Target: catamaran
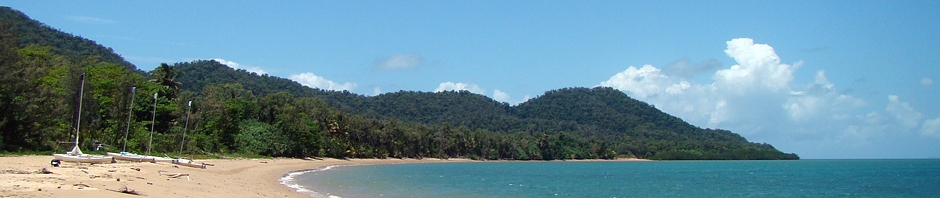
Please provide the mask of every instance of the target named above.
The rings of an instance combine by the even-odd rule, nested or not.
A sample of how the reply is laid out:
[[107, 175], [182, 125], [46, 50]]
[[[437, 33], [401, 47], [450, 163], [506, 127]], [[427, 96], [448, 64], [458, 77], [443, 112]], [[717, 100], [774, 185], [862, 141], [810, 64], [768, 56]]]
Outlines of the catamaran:
[[[132, 98], [129, 110], [127, 126], [124, 136], [124, 145], [121, 153], [116, 153], [108, 152], [107, 155], [113, 157], [118, 160], [132, 161], [141, 162], [146, 161], [155, 163], [156, 162], [170, 162], [174, 159], [170, 158], [146, 155], [142, 155], [126, 152], [126, 147], [127, 135], [129, 131], [130, 123], [133, 110], [133, 102], [135, 94], [136, 87], [132, 87], [131, 92]], [[154, 93], [154, 108], [153, 114], [154, 116], [153, 121], [155, 121], [155, 116], [157, 93]], [[151, 144], [152, 142], [152, 136], [154, 125], [151, 128]], [[148, 155], [150, 150], [150, 145], [148, 145]]]
[[115, 158], [104, 156], [83, 154], [79, 146], [79, 135], [81, 115], [82, 100], [84, 84], [85, 75], [83, 73], [81, 76], [81, 82], [79, 98], [78, 111], [77, 117], [75, 121], [75, 135], [74, 146], [70, 151], [63, 154], [52, 154], [56, 160], [67, 162], [92, 163], [113, 163]]
[[188, 128], [188, 123], [191, 110], [192, 101], [188, 101], [187, 106], [187, 115], [182, 136], [180, 151], [177, 159], [173, 159], [171, 163], [175, 164], [192, 167], [205, 169], [207, 164], [203, 163], [198, 163], [191, 161], [193, 160], [182, 159], [182, 153], [185, 143], [185, 135]]

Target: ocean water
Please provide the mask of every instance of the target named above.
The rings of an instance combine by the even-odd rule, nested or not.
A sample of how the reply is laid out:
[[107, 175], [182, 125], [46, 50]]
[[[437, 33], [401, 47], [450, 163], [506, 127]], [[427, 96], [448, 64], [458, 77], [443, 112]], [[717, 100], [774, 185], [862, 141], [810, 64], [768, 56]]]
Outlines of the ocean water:
[[281, 182], [317, 197], [551, 197], [786, 197], [940, 197], [940, 160], [925, 159], [921, 160], [810, 160], [788, 161], [710, 161], [596, 162], [481, 162], [346, 166], [330, 167], [289, 174]]

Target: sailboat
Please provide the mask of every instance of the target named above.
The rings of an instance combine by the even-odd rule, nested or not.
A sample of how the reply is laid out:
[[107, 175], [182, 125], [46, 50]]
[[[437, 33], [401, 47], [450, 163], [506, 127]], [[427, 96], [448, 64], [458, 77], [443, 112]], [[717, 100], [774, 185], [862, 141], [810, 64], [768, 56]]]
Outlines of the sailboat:
[[[132, 87], [131, 92], [132, 98], [129, 110], [128, 118], [127, 127], [124, 136], [124, 145], [122, 148], [122, 152], [116, 153], [108, 152], [107, 155], [113, 157], [118, 160], [131, 161], [140, 162], [147, 161], [155, 163], [156, 162], [170, 162], [173, 160], [170, 158], [160, 157], [145, 155], [140, 155], [128, 152], [126, 152], [127, 135], [129, 131], [130, 124], [133, 108], [133, 102], [135, 97], [136, 87]], [[154, 115], [155, 117], [156, 100], [158, 94], [154, 93]], [[152, 141], [152, 137], [153, 127], [151, 127], [151, 143]]]
[[188, 123], [191, 110], [192, 101], [189, 101], [187, 105], [187, 111], [186, 124], [184, 125], [184, 129], [181, 142], [181, 146], [179, 154], [177, 159], [173, 159], [171, 163], [175, 164], [192, 167], [205, 169], [206, 168], [206, 164], [202, 163], [197, 163], [191, 160], [183, 159], [182, 160], [182, 155], [183, 147], [185, 144], [185, 137], [186, 131], [188, 128]]
[[92, 163], [113, 163], [115, 158], [104, 156], [83, 154], [79, 147], [79, 136], [82, 101], [83, 92], [85, 75], [83, 73], [81, 76], [81, 82], [79, 98], [78, 111], [77, 117], [75, 123], [76, 124], [75, 129], [76, 133], [75, 135], [74, 146], [70, 151], [63, 154], [52, 154], [56, 160], [67, 162]]

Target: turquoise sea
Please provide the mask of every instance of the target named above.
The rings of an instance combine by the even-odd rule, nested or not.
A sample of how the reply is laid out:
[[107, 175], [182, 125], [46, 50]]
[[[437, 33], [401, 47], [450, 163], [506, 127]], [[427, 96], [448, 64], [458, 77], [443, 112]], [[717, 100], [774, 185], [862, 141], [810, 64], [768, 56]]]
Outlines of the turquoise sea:
[[641, 162], [590, 161], [546, 162], [481, 162], [346, 166], [330, 167], [289, 174], [282, 182], [317, 197], [337, 196], [342, 197], [592, 197], [867, 197], [940, 197], [940, 160], [933, 159], [918, 160], [809, 160], [787, 161], [663, 161]]

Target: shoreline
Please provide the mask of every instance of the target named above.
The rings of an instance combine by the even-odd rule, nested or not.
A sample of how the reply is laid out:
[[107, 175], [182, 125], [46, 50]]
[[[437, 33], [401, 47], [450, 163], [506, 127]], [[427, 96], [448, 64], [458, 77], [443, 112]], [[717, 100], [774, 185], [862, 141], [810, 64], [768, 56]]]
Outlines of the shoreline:
[[[456, 158], [446, 159], [427, 158], [423, 159], [339, 159], [327, 158], [315, 160], [309, 160], [286, 158], [197, 160], [205, 163], [214, 164], [204, 169], [198, 169], [167, 163], [133, 162], [120, 161], [112, 164], [87, 164], [63, 163], [58, 167], [52, 167], [49, 162], [54, 158], [50, 155], [29, 155], [0, 157], [0, 198], [21, 197], [140, 197], [120, 192], [125, 189], [136, 192], [144, 196], [171, 197], [312, 197], [311, 193], [300, 192], [282, 182], [283, 178], [331, 166], [368, 165], [464, 162], [514, 162], [509, 160], [482, 161]], [[617, 159], [613, 160], [567, 160], [563, 162], [597, 161], [602, 162], [631, 161], [651, 161], [642, 159]], [[53, 173], [49, 174], [41, 174], [42, 168]]]

